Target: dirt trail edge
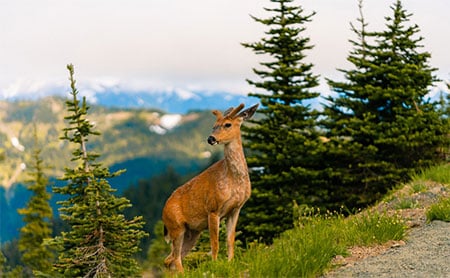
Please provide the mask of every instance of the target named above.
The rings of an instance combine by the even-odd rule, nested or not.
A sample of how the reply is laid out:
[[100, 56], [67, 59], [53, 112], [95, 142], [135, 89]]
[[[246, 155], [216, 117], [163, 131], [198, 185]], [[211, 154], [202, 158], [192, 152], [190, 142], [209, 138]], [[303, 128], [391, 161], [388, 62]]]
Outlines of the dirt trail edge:
[[393, 244], [380, 254], [366, 258], [344, 266], [329, 273], [324, 276], [330, 278], [353, 277], [439, 277], [450, 278], [450, 223], [439, 221], [433, 221], [433, 222], [410, 229], [408, 235], [405, 240], [406, 244]]

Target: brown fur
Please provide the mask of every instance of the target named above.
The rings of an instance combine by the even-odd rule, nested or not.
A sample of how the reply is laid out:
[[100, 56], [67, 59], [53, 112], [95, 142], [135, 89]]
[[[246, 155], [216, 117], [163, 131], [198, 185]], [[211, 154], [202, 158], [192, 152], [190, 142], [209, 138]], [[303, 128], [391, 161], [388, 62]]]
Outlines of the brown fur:
[[162, 217], [165, 227], [165, 239], [172, 242], [171, 252], [165, 261], [167, 267], [183, 273], [182, 259], [192, 249], [203, 230], [209, 228], [212, 253], [212, 259], [217, 259], [219, 244], [219, 227], [221, 218], [227, 218], [227, 242], [228, 260], [232, 259], [234, 255], [235, 230], [240, 210], [250, 196], [251, 188], [246, 161], [244, 156], [241, 139], [240, 127], [243, 121], [251, 117], [256, 110], [258, 105], [252, 107], [239, 113], [245, 105], [241, 104], [236, 108], [227, 110], [224, 114], [216, 110], [212, 112], [217, 117], [211, 136], [207, 139], [211, 145], [224, 144], [224, 159], [220, 160], [198, 175], [174, 191], [165, 204]]

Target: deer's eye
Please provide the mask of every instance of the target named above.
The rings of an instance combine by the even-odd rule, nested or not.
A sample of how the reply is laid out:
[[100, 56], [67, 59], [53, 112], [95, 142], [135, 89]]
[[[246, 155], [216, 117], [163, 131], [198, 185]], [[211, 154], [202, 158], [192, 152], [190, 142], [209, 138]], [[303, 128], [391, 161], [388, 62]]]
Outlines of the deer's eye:
[[227, 123], [224, 125], [226, 129], [227, 128], [228, 128], [232, 126], [232, 124], [231, 123]]

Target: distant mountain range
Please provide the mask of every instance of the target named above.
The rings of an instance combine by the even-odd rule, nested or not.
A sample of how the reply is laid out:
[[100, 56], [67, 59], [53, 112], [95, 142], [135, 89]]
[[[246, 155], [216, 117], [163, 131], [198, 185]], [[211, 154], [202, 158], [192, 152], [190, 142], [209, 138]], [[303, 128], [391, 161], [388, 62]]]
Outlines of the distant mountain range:
[[172, 91], [146, 92], [129, 93], [125, 92], [103, 92], [95, 94], [95, 103], [102, 106], [124, 108], [156, 108], [171, 113], [176, 113], [185, 114], [190, 111], [199, 110], [206, 110], [215, 109], [224, 110], [230, 107], [243, 103], [247, 106], [259, 102], [257, 98], [239, 95], [223, 92], [196, 92], [176, 90]]
[[[125, 86], [115, 85], [104, 85], [96, 83], [86, 83], [79, 86], [80, 95], [86, 96], [87, 100], [92, 104], [106, 107], [125, 108], [145, 108], [162, 110], [168, 113], [175, 113], [184, 114], [193, 110], [205, 110], [216, 109], [223, 110], [241, 103], [248, 105], [257, 103], [259, 99], [241, 94], [219, 91], [193, 90], [189, 90], [177, 88], [163, 89], [130, 89]], [[50, 96], [64, 97], [68, 95], [69, 88], [58, 83], [54, 83], [43, 86], [34, 85], [29, 88], [21, 88], [20, 92], [12, 92], [0, 91], [0, 100], [11, 101], [33, 100], [35, 101]]]

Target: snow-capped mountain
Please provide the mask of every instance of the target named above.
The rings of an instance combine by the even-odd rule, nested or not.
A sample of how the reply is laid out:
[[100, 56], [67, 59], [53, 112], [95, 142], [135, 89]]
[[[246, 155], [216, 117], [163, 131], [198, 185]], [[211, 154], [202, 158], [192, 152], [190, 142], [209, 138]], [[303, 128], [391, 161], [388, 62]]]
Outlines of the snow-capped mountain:
[[183, 90], [174, 90], [172, 91], [134, 92], [103, 92], [97, 93], [88, 100], [102, 106], [124, 108], [155, 108], [160, 109], [169, 113], [178, 113], [183, 114], [193, 110], [200, 110], [215, 109], [224, 110], [232, 106], [236, 106], [240, 103], [243, 103], [247, 106], [258, 102], [257, 98], [250, 97], [223, 92], [210, 92], [198, 91], [194, 92]]
[[[242, 103], [249, 105], [256, 103], [259, 99], [248, 97], [245, 95], [222, 91], [194, 90], [190, 90], [182, 88], [164, 88], [160, 89], [156, 88], [144, 87], [137, 88], [119, 83], [109, 82], [84, 82], [76, 85], [80, 95], [85, 96], [89, 103], [107, 107], [128, 108], [150, 108], [159, 109], [169, 113], [179, 113], [183, 114], [191, 110], [198, 110], [217, 109], [222, 110]], [[47, 96], [69, 96], [69, 87], [65, 83], [58, 81], [59, 82], [25, 83], [18, 83], [5, 89], [0, 88], [0, 100], [35, 100]]]

